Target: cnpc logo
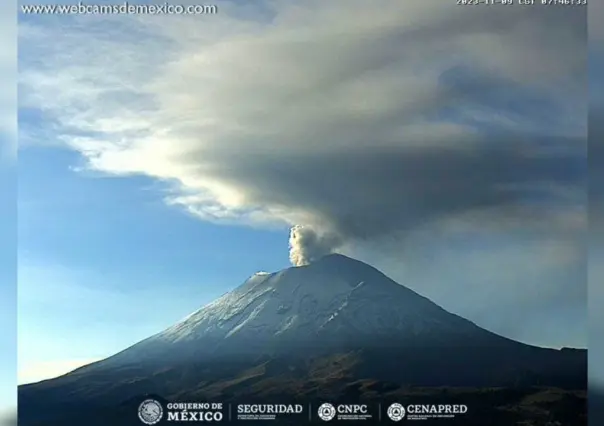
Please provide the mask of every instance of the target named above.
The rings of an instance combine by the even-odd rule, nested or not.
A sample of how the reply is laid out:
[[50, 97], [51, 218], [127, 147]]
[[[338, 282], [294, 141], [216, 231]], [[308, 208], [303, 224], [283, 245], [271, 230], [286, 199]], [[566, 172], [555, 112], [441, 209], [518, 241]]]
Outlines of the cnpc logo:
[[329, 403], [324, 403], [320, 405], [318, 411], [318, 415], [321, 420], [326, 421], [330, 421], [335, 418], [338, 414], [346, 416], [353, 415], [360, 415], [368, 413], [368, 409], [367, 405], [363, 404], [341, 404], [336, 407]]

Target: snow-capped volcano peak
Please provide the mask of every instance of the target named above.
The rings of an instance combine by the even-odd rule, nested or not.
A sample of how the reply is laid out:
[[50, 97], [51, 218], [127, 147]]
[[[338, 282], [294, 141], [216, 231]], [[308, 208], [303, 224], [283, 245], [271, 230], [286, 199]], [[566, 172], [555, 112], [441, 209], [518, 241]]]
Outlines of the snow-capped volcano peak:
[[245, 354], [268, 355], [284, 352], [307, 353], [312, 347], [319, 351], [390, 344], [414, 345], [420, 341], [433, 345], [443, 341], [469, 341], [496, 336], [472, 323], [446, 311], [426, 298], [397, 283], [369, 265], [342, 255], [336, 254], [326, 256], [306, 266], [290, 267], [274, 273], [254, 274], [238, 287], [201, 308], [173, 326], [100, 363], [99, 368], [103, 365], [118, 365], [146, 360], [193, 358], [200, 360], [208, 357], [241, 356]]
[[374, 268], [362, 262], [334, 253], [305, 266], [291, 267], [275, 273], [254, 274], [240, 286], [192, 314], [184, 320], [155, 336], [154, 340], [166, 343], [198, 342], [200, 346], [216, 348], [229, 346], [234, 348], [269, 347], [305, 342], [327, 340], [331, 341], [345, 339], [352, 340], [380, 336], [414, 336], [426, 331], [447, 330], [464, 333], [475, 325], [445, 311], [427, 299], [390, 279]]
[[[213, 396], [217, 390], [240, 384], [234, 377], [247, 381], [252, 370], [274, 385], [273, 378], [290, 374], [290, 368], [297, 365], [305, 381], [315, 386], [316, 368], [332, 359], [348, 358], [351, 377], [421, 384], [496, 385], [507, 383], [510, 369], [522, 372], [533, 371], [554, 383], [583, 383], [577, 373], [585, 370], [586, 354], [562, 353], [534, 348], [498, 336], [444, 310], [424, 297], [393, 281], [369, 265], [341, 255], [329, 255], [305, 266], [287, 268], [279, 272], [253, 275], [240, 286], [200, 309], [175, 325], [109, 358], [81, 368], [52, 382], [51, 386], [63, 386], [70, 401], [86, 378], [85, 394], [90, 389], [115, 401], [147, 388], [177, 393], [187, 389], [197, 396], [199, 387]], [[448, 364], [436, 371], [446, 351]], [[561, 371], [569, 371], [575, 375], [568, 379]], [[121, 384], [119, 390], [112, 390], [116, 381]], [[501, 365], [508, 365], [508, 370], [499, 372]]]

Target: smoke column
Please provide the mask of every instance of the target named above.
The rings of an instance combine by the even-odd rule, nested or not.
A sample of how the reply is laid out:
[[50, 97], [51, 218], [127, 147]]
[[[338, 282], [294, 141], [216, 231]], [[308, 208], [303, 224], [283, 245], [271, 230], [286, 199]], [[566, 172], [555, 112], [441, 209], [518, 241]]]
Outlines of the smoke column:
[[331, 234], [319, 234], [313, 229], [306, 226], [296, 225], [291, 228], [289, 240], [289, 255], [291, 263], [295, 266], [300, 266], [307, 265], [316, 260], [322, 257], [333, 253], [342, 245], [342, 241], [338, 236]]

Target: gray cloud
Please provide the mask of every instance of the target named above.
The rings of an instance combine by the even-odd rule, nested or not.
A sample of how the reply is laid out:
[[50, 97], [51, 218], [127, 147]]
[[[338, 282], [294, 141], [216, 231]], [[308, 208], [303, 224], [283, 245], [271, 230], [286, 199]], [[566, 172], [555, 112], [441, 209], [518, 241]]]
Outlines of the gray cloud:
[[[437, 1], [388, 2], [379, 6], [354, 0], [343, 2], [299, 2], [279, 1], [267, 3], [262, 16], [236, 16], [227, 10], [213, 20], [185, 19], [147, 20], [141, 17], [90, 23], [78, 18], [68, 26], [31, 22], [23, 30], [25, 58], [22, 69], [23, 105], [42, 109], [62, 130], [61, 141], [84, 155], [92, 169], [118, 175], [144, 174], [170, 183], [169, 203], [184, 207], [202, 219], [222, 222], [295, 225], [290, 242], [292, 262], [300, 265], [332, 250], [350, 251], [362, 246], [393, 253], [427, 229], [438, 235], [489, 235], [500, 239], [506, 233], [524, 234], [551, 247], [571, 247], [575, 250], [551, 250], [543, 253], [574, 258], [584, 245], [586, 134], [586, 9], [530, 7], [465, 8]], [[541, 286], [559, 286], [548, 282], [543, 273]], [[462, 269], [476, 266], [466, 258]], [[574, 307], [586, 304], [579, 296]], [[545, 261], [536, 267], [553, 268]], [[578, 277], [576, 295], [582, 294]]]
[[[572, 202], [559, 193], [561, 187], [572, 187], [584, 178], [568, 168], [583, 160], [580, 141], [570, 140], [564, 142], [576, 146], [581, 152], [573, 156], [547, 155], [530, 155], [527, 145], [517, 144], [511, 139], [479, 144], [462, 149], [450, 147], [409, 148], [403, 145], [399, 147], [323, 151], [313, 155], [287, 155], [280, 152], [263, 156], [252, 153], [245, 158], [229, 160], [214, 158], [215, 162], [226, 166], [224, 170], [215, 169], [214, 173], [221, 181], [234, 184], [246, 181], [246, 195], [260, 205], [282, 205], [302, 211], [310, 208], [319, 225], [344, 239], [355, 240], [367, 240], [397, 233], [402, 234], [432, 221], [455, 215], [481, 210], [493, 212], [485, 220], [495, 222], [510, 221], [516, 216], [521, 223], [532, 218], [527, 211], [533, 208], [533, 220], [547, 220], [553, 212], [551, 202], [541, 206], [529, 206], [534, 197], [547, 198], [552, 202]], [[451, 137], [448, 142], [461, 145], [468, 142]], [[578, 187], [578, 194], [569, 194], [579, 200], [581, 193]]]

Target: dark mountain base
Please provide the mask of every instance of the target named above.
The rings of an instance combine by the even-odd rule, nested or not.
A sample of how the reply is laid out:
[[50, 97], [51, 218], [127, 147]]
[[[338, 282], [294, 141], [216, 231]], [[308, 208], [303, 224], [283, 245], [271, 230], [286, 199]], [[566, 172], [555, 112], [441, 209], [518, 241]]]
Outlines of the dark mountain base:
[[[145, 395], [154, 395], [158, 401], [223, 403], [227, 407], [249, 403], [276, 403], [314, 405], [305, 417], [288, 417], [269, 422], [254, 420], [252, 424], [309, 424], [321, 403], [365, 403], [383, 409], [364, 424], [389, 421], [385, 411], [390, 401], [402, 404], [465, 404], [469, 412], [454, 417], [422, 420], [420, 424], [446, 423], [463, 425], [576, 426], [587, 424], [587, 351], [575, 349], [546, 349], [523, 344], [497, 335], [445, 310], [409, 289], [398, 284], [368, 265], [342, 256], [328, 256], [308, 266], [289, 269], [272, 274], [255, 275], [238, 288], [197, 311], [179, 323], [113, 356], [55, 379], [19, 387], [20, 426], [100, 426], [141, 425], [136, 412]], [[228, 410], [223, 421], [228, 423]], [[411, 421], [411, 412], [404, 419]]]
[[[376, 407], [381, 403], [385, 410], [390, 403], [413, 404], [466, 404], [469, 412], [454, 418], [421, 420], [423, 426], [435, 422], [465, 425], [579, 426], [587, 424], [586, 372], [585, 353], [581, 351], [553, 351], [534, 349], [508, 354], [501, 348], [497, 351], [485, 348], [474, 351], [464, 348], [444, 347], [439, 350], [432, 348], [415, 348], [411, 351], [377, 350], [361, 350], [301, 357], [261, 357], [206, 363], [190, 362], [160, 368], [126, 366], [94, 373], [85, 368], [60, 378], [19, 388], [20, 426], [53, 426], [142, 425], [137, 416], [137, 407], [146, 395], [156, 395], [154, 399], [178, 402], [220, 402], [227, 406], [245, 403], [284, 404], [296, 403], [314, 407], [312, 416], [316, 417], [316, 408], [322, 403], [366, 403]], [[305, 418], [280, 419], [270, 424], [309, 424], [307, 411]], [[384, 412], [380, 423], [389, 422]], [[225, 410], [223, 423], [229, 419]], [[377, 412], [371, 422], [378, 420]], [[252, 421], [257, 425], [263, 421]]]

